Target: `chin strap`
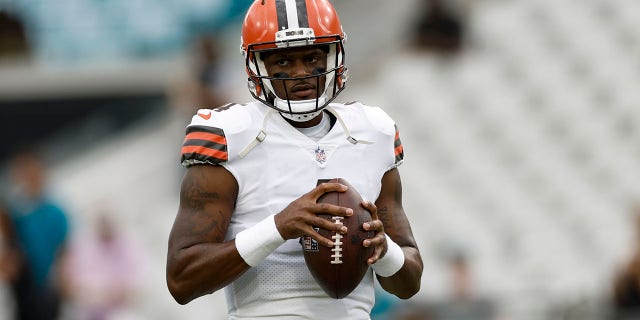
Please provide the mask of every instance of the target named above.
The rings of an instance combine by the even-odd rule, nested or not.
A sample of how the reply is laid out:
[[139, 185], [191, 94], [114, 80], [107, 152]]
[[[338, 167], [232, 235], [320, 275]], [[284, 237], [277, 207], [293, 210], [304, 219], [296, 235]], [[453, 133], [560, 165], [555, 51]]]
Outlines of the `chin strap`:
[[[311, 120], [322, 113], [322, 108], [318, 111], [318, 106], [324, 105], [327, 99], [324, 93], [316, 99], [302, 100], [286, 100], [275, 97], [274, 102], [274, 106], [279, 110], [281, 115], [287, 119], [297, 122], [303, 122]], [[305, 113], [289, 113], [282, 110], [292, 110], [296, 112], [307, 112]]]
[[280, 112], [280, 113], [284, 118], [297, 122], [303, 122], [308, 121], [314, 118], [322, 113], [322, 110], [314, 112], [305, 114], [292, 114]]

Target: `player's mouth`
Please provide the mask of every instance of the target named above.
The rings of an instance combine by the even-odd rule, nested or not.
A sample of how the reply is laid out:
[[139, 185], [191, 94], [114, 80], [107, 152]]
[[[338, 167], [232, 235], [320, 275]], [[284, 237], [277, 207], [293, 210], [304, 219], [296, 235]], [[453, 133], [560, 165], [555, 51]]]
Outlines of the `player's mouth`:
[[293, 99], [291, 100], [304, 100], [314, 98], [316, 98], [316, 90], [315, 86], [312, 85], [307, 83], [298, 83], [292, 87], [290, 91]]

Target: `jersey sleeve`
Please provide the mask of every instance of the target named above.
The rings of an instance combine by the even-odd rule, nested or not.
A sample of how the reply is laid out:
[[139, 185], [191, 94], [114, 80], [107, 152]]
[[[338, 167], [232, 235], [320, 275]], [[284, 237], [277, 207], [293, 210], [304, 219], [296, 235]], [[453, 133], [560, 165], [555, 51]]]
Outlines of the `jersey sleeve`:
[[213, 109], [200, 109], [192, 118], [191, 122], [186, 129], [186, 133], [181, 150], [181, 163], [185, 168], [198, 164], [221, 165], [230, 163], [237, 159], [240, 150], [255, 138], [256, 130], [253, 118], [246, 105], [234, 104], [229, 104], [225, 106]]
[[201, 125], [192, 125], [187, 127], [186, 134], [181, 151], [181, 164], [186, 167], [198, 164], [206, 164], [217, 165], [229, 160], [227, 145], [227, 141], [224, 130], [220, 128]]
[[395, 159], [395, 163], [393, 167], [394, 168], [398, 166], [403, 163], [404, 157], [404, 152], [400, 136], [399, 130], [396, 124], [394, 124], [395, 133], [394, 144], [393, 146], [394, 150]]

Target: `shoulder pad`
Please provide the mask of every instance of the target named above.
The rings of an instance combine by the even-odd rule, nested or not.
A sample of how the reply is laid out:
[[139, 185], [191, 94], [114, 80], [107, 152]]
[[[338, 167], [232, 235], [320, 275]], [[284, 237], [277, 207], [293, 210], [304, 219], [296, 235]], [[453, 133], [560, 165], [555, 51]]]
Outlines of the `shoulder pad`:
[[189, 126], [205, 126], [219, 128], [223, 130], [228, 134], [233, 134], [241, 132], [245, 130], [250, 126], [251, 120], [251, 115], [245, 106], [237, 104], [228, 104], [224, 106], [212, 109], [200, 109], [192, 118], [192, 120]]
[[374, 107], [365, 105], [360, 105], [369, 122], [371, 123], [372, 127], [376, 129], [384, 134], [389, 135], [395, 135], [395, 123], [393, 119], [382, 109], [378, 107]]
[[378, 107], [363, 106], [362, 107], [364, 112], [372, 126], [384, 135], [389, 136], [392, 140], [394, 163], [390, 168], [397, 167], [403, 163], [404, 155], [404, 151], [400, 137], [399, 131], [395, 122], [385, 111]]
[[188, 166], [196, 164], [211, 164], [216, 165], [225, 162], [229, 160], [228, 144], [228, 140], [240, 133], [248, 129], [251, 125], [251, 114], [244, 106], [235, 104], [230, 104], [225, 106], [213, 109], [200, 109], [193, 117], [191, 122], [186, 129], [186, 134], [181, 151], [181, 162], [184, 166]]

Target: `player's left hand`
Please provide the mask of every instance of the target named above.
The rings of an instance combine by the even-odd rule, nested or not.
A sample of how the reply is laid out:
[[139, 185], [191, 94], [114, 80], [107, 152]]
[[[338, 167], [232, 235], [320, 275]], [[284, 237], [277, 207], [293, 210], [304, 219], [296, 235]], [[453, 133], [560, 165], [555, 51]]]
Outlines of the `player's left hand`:
[[377, 208], [375, 204], [371, 202], [367, 201], [363, 201], [361, 205], [371, 213], [372, 221], [363, 223], [363, 229], [369, 231], [373, 231], [376, 233], [372, 238], [366, 239], [363, 242], [364, 247], [374, 247], [374, 253], [367, 261], [368, 264], [371, 265], [375, 263], [385, 255], [387, 250], [387, 246], [383, 223], [379, 218], [377, 212]]

